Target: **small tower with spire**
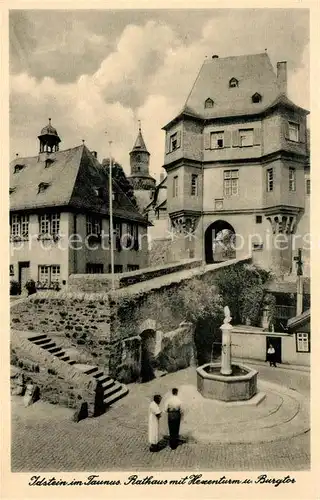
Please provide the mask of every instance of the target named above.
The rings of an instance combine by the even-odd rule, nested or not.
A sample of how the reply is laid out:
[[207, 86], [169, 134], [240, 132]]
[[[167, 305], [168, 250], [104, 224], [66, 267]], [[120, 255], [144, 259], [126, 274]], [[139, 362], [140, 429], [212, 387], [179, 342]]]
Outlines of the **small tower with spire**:
[[40, 134], [38, 138], [40, 142], [40, 146], [39, 153], [51, 153], [59, 151], [59, 143], [62, 141], [58, 135], [57, 131], [51, 124], [51, 118], [49, 118], [49, 123], [42, 129]]
[[135, 189], [144, 190], [148, 190], [154, 188], [156, 182], [155, 179], [150, 176], [149, 172], [149, 168], [150, 154], [148, 151], [143, 138], [141, 128], [141, 123], [139, 119], [139, 129], [137, 138], [133, 147], [130, 153], [130, 162], [131, 174], [129, 178], [131, 183]]

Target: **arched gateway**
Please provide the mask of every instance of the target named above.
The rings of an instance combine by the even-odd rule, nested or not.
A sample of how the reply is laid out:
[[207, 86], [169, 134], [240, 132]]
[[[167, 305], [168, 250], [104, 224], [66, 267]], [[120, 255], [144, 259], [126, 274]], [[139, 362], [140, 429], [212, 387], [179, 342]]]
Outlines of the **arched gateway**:
[[208, 264], [225, 261], [236, 257], [235, 244], [235, 231], [231, 224], [223, 220], [217, 220], [210, 224], [205, 233], [205, 255], [206, 263]]

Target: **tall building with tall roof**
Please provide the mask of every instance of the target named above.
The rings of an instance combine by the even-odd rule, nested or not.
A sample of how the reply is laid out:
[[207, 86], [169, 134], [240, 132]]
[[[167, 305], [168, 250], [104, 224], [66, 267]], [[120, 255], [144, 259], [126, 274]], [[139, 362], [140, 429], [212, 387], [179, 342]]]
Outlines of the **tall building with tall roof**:
[[[49, 288], [57, 283], [66, 284], [70, 274], [95, 273], [109, 273], [111, 269], [110, 261], [109, 204], [108, 178], [105, 171], [98, 161], [96, 153], [91, 151], [84, 145], [61, 151], [59, 147], [61, 140], [50, 119], [49, 124], [40, 131], [38, 155], [31, 157], [17, 157], [10, 163], [10, 241], [11, 249], [10, 278], [19, 281], [22, 287], [29, 278], [38, 283], [39, 288]], [[147, 220], [133, 205], [114, 180], [113, 185], [114, 260], [116, 273], [134, 270], [148, 266]]]
[[204, 61], [183, 108], [164, 128], [166, 136], [164, 167], [167, 173], [167, 210], [174, 236], [172, 246], [173, 260], [185, 257], [199, 257], [209, 264], [223, 259], [223, 238], [230, 233], [235, 239], [236, 255], [252, 255], [255, 262], [267, 268], [272, 268], [278, 273], [284, 275], [294, 271], [293, 255], [298, 247], [305, 247], [303, 239], [309, 230], [309, 203], [310, 185], [306, 119], [309, 112], [290, 100], [287, 94], [287, 63], [283, 61], [277, 63], [277, 73], [273, 68], [267, 53], [221, 58], [214, 56]]
[[134, 193], [140, 210], [142, 213], [149, 202], [156, 185], [156, 180], [150, 175], [149, 170], [150, 154], [146, 146], [142, 133], [140, 123], [137, 137], [133, 147], [130, 153], [130, 175], [128, 178], [134, 189]]

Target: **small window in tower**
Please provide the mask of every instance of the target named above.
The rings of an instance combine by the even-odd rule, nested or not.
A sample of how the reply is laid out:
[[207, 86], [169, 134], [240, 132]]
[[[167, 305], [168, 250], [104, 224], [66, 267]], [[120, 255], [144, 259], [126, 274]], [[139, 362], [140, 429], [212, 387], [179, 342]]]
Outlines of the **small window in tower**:
[[213, 108], [214, 104], [214, 102], [211, 98], [207, 98], [205, 102], [205, 106], [203, 107], [208, 108]]
[[140, 163], [141, 159], [141, 155], [139, 153], [136, 158], [138, 162], [139, 161]]
[[261, 224], [262, 222], [262, 215], [256, 215], [256, 224]]
[[239, 86], [239, 81], [235, 78], [234, 77], [230, 79], [229, 84], [229, 88], [234, 88]]
[[139, 165], [137, 168], [138, 173], [139, 172], [140, 172], [141, 169]]

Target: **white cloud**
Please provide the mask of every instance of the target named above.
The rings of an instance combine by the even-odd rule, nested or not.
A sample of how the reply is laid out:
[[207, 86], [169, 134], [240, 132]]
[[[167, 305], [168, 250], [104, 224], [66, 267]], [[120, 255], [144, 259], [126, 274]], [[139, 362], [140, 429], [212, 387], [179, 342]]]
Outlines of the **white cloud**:
[[[288, 59], [289, 81], [289, 93], [298, 104], [308, 107], [308, 96], [305, 88], [308, 81], [308, 49], [306, 45], [301, 62], [303, 25], [284, 23], [279, 13], [273, 17], [264, 12], [259, 16], [239, 11], [236, 15], [230, 12], [208, 20], [197, 38], [190, 44], [183, 42], [172, 28], [154, 21], [148, 21], [143, 26], [127, 25], [123, 31], [114, 50], [101, 63], [99, 69], [92, 74], [83, 74], [77, 81], [70, 83], [58, 83], [55, 79], [47, 77], [39, 80], [26, 73], [13, 75], [11, 79], [11, 156], [18, 152], [21, 156], [34, 155], [38, 153], [37, 136], [50, 116], [62, 139], [62, 148], [68, 148], [80, 144], [84, 138], [88, 147], [97, 151], [100, 159], [109, 154], [108, 140], [113, 139], [113, 155], [129, 174], [129, 154], [137, 133], [137, 120], [141, 118], [144, 137], [151, 156], [150, 173], [159, 175], [163, 163], [164, 143], [164, 132], [160, 129], [182, 108], [206, 55], [210, 58], [213, 53], [223, 56], [263, 51], [267, 46], [274, 65], [278, 60]], [[76, 43], [85, 44], [87, 32], [84, 25], [75, 24], [63, 44], [64, 52], [71, 43], [70, 53], [77, 53]], [[102, 41], [101, 36], [90, 34], [90, 44], [98, 47]], [[84, 51], [82, 44], [78, 51]], [[248, 31], [242, 28], [248, 25]]]

